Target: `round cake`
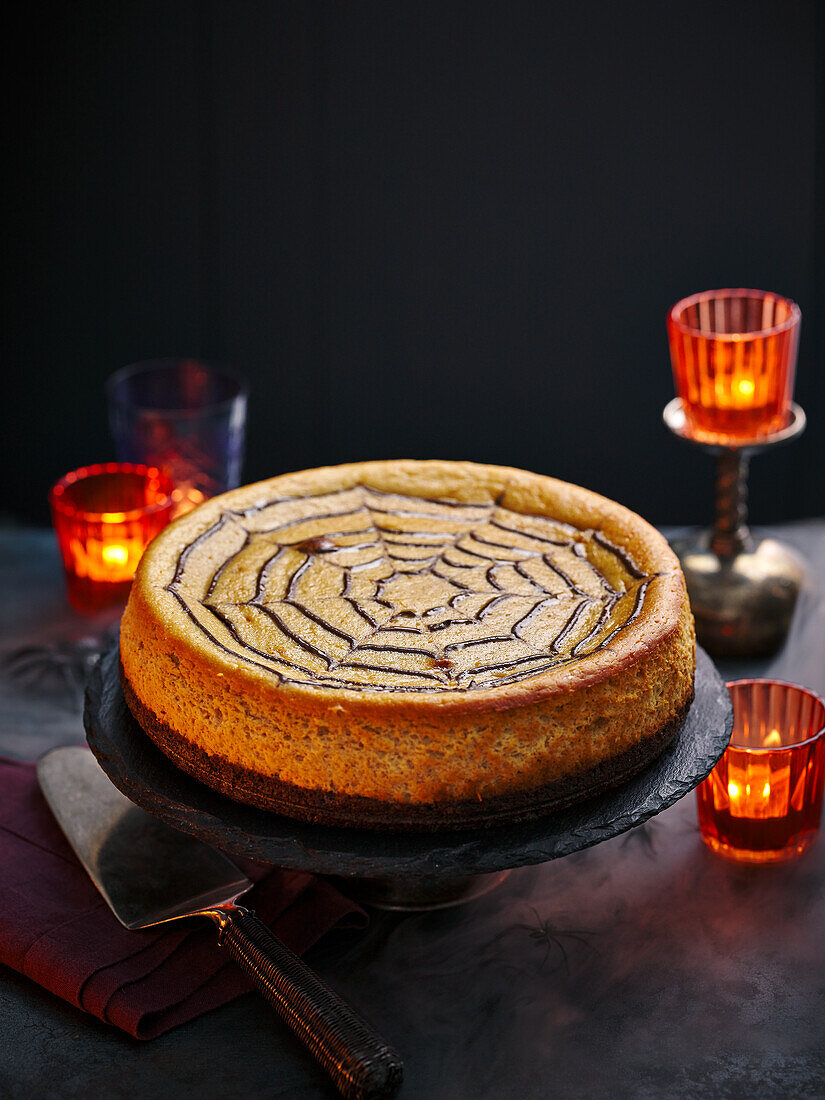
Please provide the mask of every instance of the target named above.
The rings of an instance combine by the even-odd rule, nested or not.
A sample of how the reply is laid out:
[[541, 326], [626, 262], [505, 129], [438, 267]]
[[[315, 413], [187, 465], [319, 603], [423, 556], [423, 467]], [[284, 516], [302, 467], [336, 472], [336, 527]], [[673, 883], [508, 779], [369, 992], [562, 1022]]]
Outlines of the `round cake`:
[[276, 477], [214, 498], [173, 523], [152, 542], [140, 563], [120, 629], [121, 674], [127, 702], [142, 728], [177, 766], [231, 798], [302, 820], [346, 827], [424, 829], [471, 827], [534, 817], [619, 784], [653, 760], [676, 734], [692, 701], [695, 654], [693, 623], [679, 563], [662, 536], [636, 514], [585, 489], [525, 471], [463, 462], [396, 460], [329, 467]]

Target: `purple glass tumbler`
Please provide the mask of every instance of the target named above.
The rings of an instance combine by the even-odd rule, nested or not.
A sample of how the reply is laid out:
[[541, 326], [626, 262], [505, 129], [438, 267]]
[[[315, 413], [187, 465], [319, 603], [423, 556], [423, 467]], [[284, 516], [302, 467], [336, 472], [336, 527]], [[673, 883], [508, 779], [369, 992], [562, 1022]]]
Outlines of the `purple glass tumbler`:
[[137, 363], [123, 368], [110, 377], [106, 384], [111, 431], [119, 460], [154, 465], [168, 473], [174, 485], [174, 515], [181, 515], [205, 500], [240, 484], [244, 447], [247, 401], [247, 388], [244, 380], [229, 370], [192, 359], [169, 358]]

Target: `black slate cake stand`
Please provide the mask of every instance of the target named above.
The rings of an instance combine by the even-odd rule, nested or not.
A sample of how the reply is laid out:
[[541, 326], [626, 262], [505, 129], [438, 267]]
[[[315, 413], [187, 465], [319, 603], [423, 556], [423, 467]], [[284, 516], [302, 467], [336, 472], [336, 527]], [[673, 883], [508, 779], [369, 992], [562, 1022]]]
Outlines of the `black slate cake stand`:
[[657, 760], [621, 787], [534, 821], [469, 830], [428, 833], [390, 832], [337, 828], [306, 824], [232, 801], [178, 770], [158, 749], [133, 718], [125, 702], [118, 673], [117, 647], [104, 654], [91, 676], [87, 690], [84, 718], [89, 745], [111, 781], [133, 802], [174, 827], [232, 854], [286, 868], [301, 869], [337, 877], [357, 900], [383, 908], [408, 910], [446, 907], [484, 894], [515, 868], [556, 859], [607, 840], [645, 822], [689, 793], [708, 775], [727, 747], [733, 724], [732, 707], [724, 684], [707, 654], [698, 649], [695, 700], [677, 737]]

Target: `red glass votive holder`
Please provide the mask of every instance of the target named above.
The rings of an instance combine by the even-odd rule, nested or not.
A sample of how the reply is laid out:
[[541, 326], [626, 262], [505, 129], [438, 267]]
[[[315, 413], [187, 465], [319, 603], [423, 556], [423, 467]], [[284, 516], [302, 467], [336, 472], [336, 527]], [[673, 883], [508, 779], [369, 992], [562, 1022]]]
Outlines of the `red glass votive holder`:
[[730, 745], [710, 776], [697, 789], [697, 808], [701, 838], [715, 852], [735, 861], [751, 863], [774, 863], [796, 858], [813, 843], [820, 824], [825, 776], [825, 704], [816, 694], [799, 686], [771, 680], [744, 680], [727, 683], [734, 710], [734, 726]]
[[701, 292], [677, 302], [668, 313], [667, 326], [676, 391], [683, 404], [688, 428], [702, 441], [713, 442], [728, 436], [734, 441], [763, 437], [786, 426], [792, 398], [801, 314], [799, 307], [789, 299], [763, 291], [742, 289]]
[[64, 564], [70, 603], [79, 611], [90, 612], [125, 601], [138, 563], [147, 544], [170, 521], [172, 512], [172, 483], [168, 475], [154, 467], [128, 463], [106, 463], [80, 468], [68, 474], [55, 484], [49, 495], [53, 521]]

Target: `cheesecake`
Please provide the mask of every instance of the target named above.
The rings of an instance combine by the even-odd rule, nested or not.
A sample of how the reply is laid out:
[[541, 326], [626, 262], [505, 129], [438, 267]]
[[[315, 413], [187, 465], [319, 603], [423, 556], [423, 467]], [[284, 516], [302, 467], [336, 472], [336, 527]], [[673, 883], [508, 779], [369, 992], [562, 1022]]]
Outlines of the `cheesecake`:
[[537, 817], [619, 785], [655, 759], [678, 732], [693, 698], [695, 647], [693, 621], [680, 565], [664, 538], [634, 512], [583, 488], [517, 469], [465, 462], [396, 460], [342, 465], [283, 475], [219, 495], [171, 524], [147, 548], [135, 577], [120, 634], [121, 677], [128, 704], [139, 725], [175, 765], [231, 799], [303, 821], [352, 828], [423, 830], [485, 826]]

